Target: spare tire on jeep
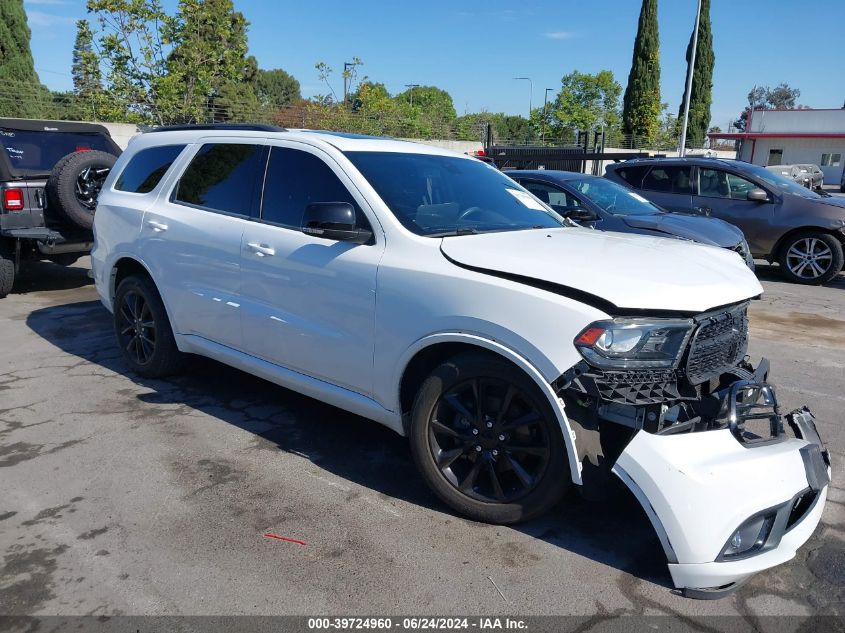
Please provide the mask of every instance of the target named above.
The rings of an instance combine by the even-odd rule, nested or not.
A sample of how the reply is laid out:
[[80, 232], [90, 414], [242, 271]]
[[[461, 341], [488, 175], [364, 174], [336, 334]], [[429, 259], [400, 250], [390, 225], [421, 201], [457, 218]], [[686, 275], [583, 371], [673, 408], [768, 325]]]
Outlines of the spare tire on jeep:
[[66, 220], [79, 227], [88, 230], [92, 229], [98, 194], [106, 177], [116, 161], [116, 157], [112, 154], [102, 151], [86, 150], [69, 154], [56, 163], [47, 182], [46, 189], [49, 210], [55, 213], [58, 218]]

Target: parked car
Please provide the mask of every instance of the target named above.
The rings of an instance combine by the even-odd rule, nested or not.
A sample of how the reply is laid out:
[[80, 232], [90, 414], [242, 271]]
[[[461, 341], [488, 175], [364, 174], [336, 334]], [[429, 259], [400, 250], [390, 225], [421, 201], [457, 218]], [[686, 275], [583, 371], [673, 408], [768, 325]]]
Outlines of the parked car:
[[799, 165], [770, 165], [765, 168], [774, 173], [778, 174], [787, 179], [791, 180], [800, 185], [808, 188], [812, 188], [812, 181], [810, 176], [806, 171], [801, 169]]
[[829, 461], [810, 412], [802, 409], [781, 418], [764, 359], [755, 368], [747, 360], [747, 302], [763, 289], [736, 253], [674, 239], [589, 230], [571, 223], [501, 172], [474, 158], [418, 143], [258, 126], [208, 126], [151, 132], [133, 140], [108, 177], [99, 198], [91, 263], [98, 294], [113, 315], [116, 338], [126, 366], [140, 376], [161, 378], [186, 366], [184, 353], [202, 354], [381, 423], [410, 439], [411, 453], [424, 480], [448, 506], [475, 520], [509, 524], [539, 515], [559, 502], [570, 485], [596, 490], [615, 474], [641, 502], [664, 547], [674, 584], [692, 596], [719, 595], [750, 575], [790, 559], [818, 525], [828, 489]]
[[0, 298], [5, 297], [12, 289], [17, 272], [24, 261], [46, 259], [62, 265], [69, 265], [90, 251], [93, 244], [92, 225], [98, 191], [120, 151], [104, 126], [81, 123], [0, 118], [0, 274]]
[[505, 173], [559, 213], [586, 227], [618, 232], [657, 236], [671, 236], [704, 244], [726, 248], [739, 254], [750, 268], [754, 270], [754, 261], [742, 232], [736, 227], [716, 218], [673, 213], [668, 213], [629, 189], [605, 178], [573, 172], [550, 170], [509, 170]]
[[801, 170], [802, 174], [805, 178], [809, 178], [810, 184], [810, 188], [815, 189], [821, 189], [824, 184], [824, 172], [818, 165], [810, 164], [797, 164], [796, 166]]
[[765, 168], [736, 160], [682, 158], [640, 159], [609, 165], [606, 169], [606, 177], [629, 187], [656, 204], [671, 211], [711, 215], [736, 225], [743, 231], [754, 257], [778, 263], [784, 276], [793, 283], [820, 284], [829, 281], [842, 270], [845, 235], [845, 199], [810, 190]]

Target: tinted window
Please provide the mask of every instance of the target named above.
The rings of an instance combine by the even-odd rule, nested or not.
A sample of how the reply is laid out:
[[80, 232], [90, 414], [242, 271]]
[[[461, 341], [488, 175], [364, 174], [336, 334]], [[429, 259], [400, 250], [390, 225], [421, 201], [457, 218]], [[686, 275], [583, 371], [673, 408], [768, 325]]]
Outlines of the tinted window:
[[85, 150], [98, 150], [111, 153], [115, 151], [107, 138], [100, 134], [86, 134], [55, 132], [23, 131], [0, 127], [0, 146], [8, 157], [13, 169], [37, 171], [43, 173], [49, 173], [60, 159], [73, 152]]
[[347, 156], [373, 187], [387, 206], [404, 226], [417, 234], [431, 236], [492, 231], [502, 231], [573, 226], [506, 176], [493, 167], [475, 159], [425, 154], [377, 152], [346, 152]]
[[665, 193], [684, 194], [692, 194], [691, 167], [685, 166], [660, 166], [658, 167], [653, 167], [644, 178], [642, 188], [646, 190]]
[[149, 148], [140, 151], [132, 157], [115, 183], [115, 189], [135, 193], [148, 193], [156, 187], [173, 162], [185, 147], [185, 145], [169, 145]]
[[721, 170], [705, 169], [699, 169], [699, 195], [703, 197], [724, 198], [739, 200], [747, 200], [747, 196], [748, 192], [758, 187], [753, 183], [738, 176]]
[[568, 208], [574, 208], [580, 206], [579, 201], [573, 196], [564, 191], [550, 185], [543, 183], [519, 180], [520, 184], [542, 201], [548, 204], [557, 210]]
[[624, 167], [616, 170], [616, 172], [623, 180], [635, 188], [641, 188], [643, 179], [649, 167]]
[[313, 154], [293, 149], [274, 147], [271, 151], [266, 175], [262, 208], [262, 219], [288, 227], [299, 229], [305, 209], [309, 204], [317, 202], [346, 202], [352, 204], [356, 211], [358, 226], [364, 228], [369, 226], [349, 191], [325, 162]]
[[248, 144], [206, 144], [201, 148], [183, 174], [177, 186], [174, 196], [174, 200], [218, 211], [246, 215], [250, 213], [251, 195], [259, 160], [260, 146]]

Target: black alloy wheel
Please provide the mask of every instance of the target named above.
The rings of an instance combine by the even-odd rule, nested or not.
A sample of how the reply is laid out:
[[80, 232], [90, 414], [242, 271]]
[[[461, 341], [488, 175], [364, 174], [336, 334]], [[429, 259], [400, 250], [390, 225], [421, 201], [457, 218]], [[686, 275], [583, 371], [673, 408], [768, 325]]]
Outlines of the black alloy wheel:
[[130, 275], [119, 283], [113, 303], [113, 315], [115, 334], [124, 360], [135, 373], [148, 378], [160, 378], [177, 372], [182, 369], [186, 356], [178, 350], [164, 305], [152, 279], [146, 275]]
[[152, 312], [145, 298], [138, 292], [133, 289], [123, 294], [121, 302], [116, 315], [118, 336], [121, 346], [134, 362], [142, 366], [148, 364], [154, 355], [156, 344], [156, 325], [153, 319]]
[[81, 205], [92, 212], [96, 210], [97, 199], [106, 178], [112, 168], [105, 166], [102, 167], [90, 166], [83, 169], [77, 178], [75, 190], [76, 199]]
[[546, 471], [550, 454], [550, 440], [541, 414], [533, 403], [515, 386], [500, 380], [488, 378], [473, 378], [457, 384], [442, 394], [432, 412], [429, 427], [429, 443], [432, 456], [444, 478], [462, 493], [480, 501], [503, 503], [511, 502], [523, 497], [534, 489]]
[[548, 510], [562, 498], [571, 480], [567, 450], [558, 420], [547, 397], [524, 371], [500, 356], [479, 351], [459, 354], [436, 367], [420, 387], [412, 407], [409, 433], [414, 460], [426, 483], [441, 499], [458, 512], [472, 519], [493, 523], [506, 524], [527, 520]]

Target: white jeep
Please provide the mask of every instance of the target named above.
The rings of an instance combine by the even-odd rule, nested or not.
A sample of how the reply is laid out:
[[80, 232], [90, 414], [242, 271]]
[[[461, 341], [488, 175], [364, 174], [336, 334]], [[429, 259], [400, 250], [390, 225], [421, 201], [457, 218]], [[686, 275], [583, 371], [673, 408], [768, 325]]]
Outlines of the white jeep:
[[576, 227], [493, 167], [473, 158], [411, 142], [264, 126], [186, 126], [137, 136], [118, 160], [99, 195], [92, 268], [101, 302], [113, 313], [117, 338], [129, 369], [145, 377], [162, 377], [186, 366], [186, 353], [203, 355], [382, 423], [408, 438], [421, 475], [436, 494], [459, 513], [484, 522], [511, 523], [537, 516], [559, 502], [570, 484], [592, 494], [616, 475], [640, 501], [663, 545], [675, 586], [698, 598], [721, 595], [752, 574], [790, 559], [816, 528], [824, 506], [830, 474], [828, 455], [807, 409], [783, 416], [767, 378], [768, 362], [752, 367], [747, 360], [747, 304], [763, 290], [738, 254], [679, 240], [617, 234]]

